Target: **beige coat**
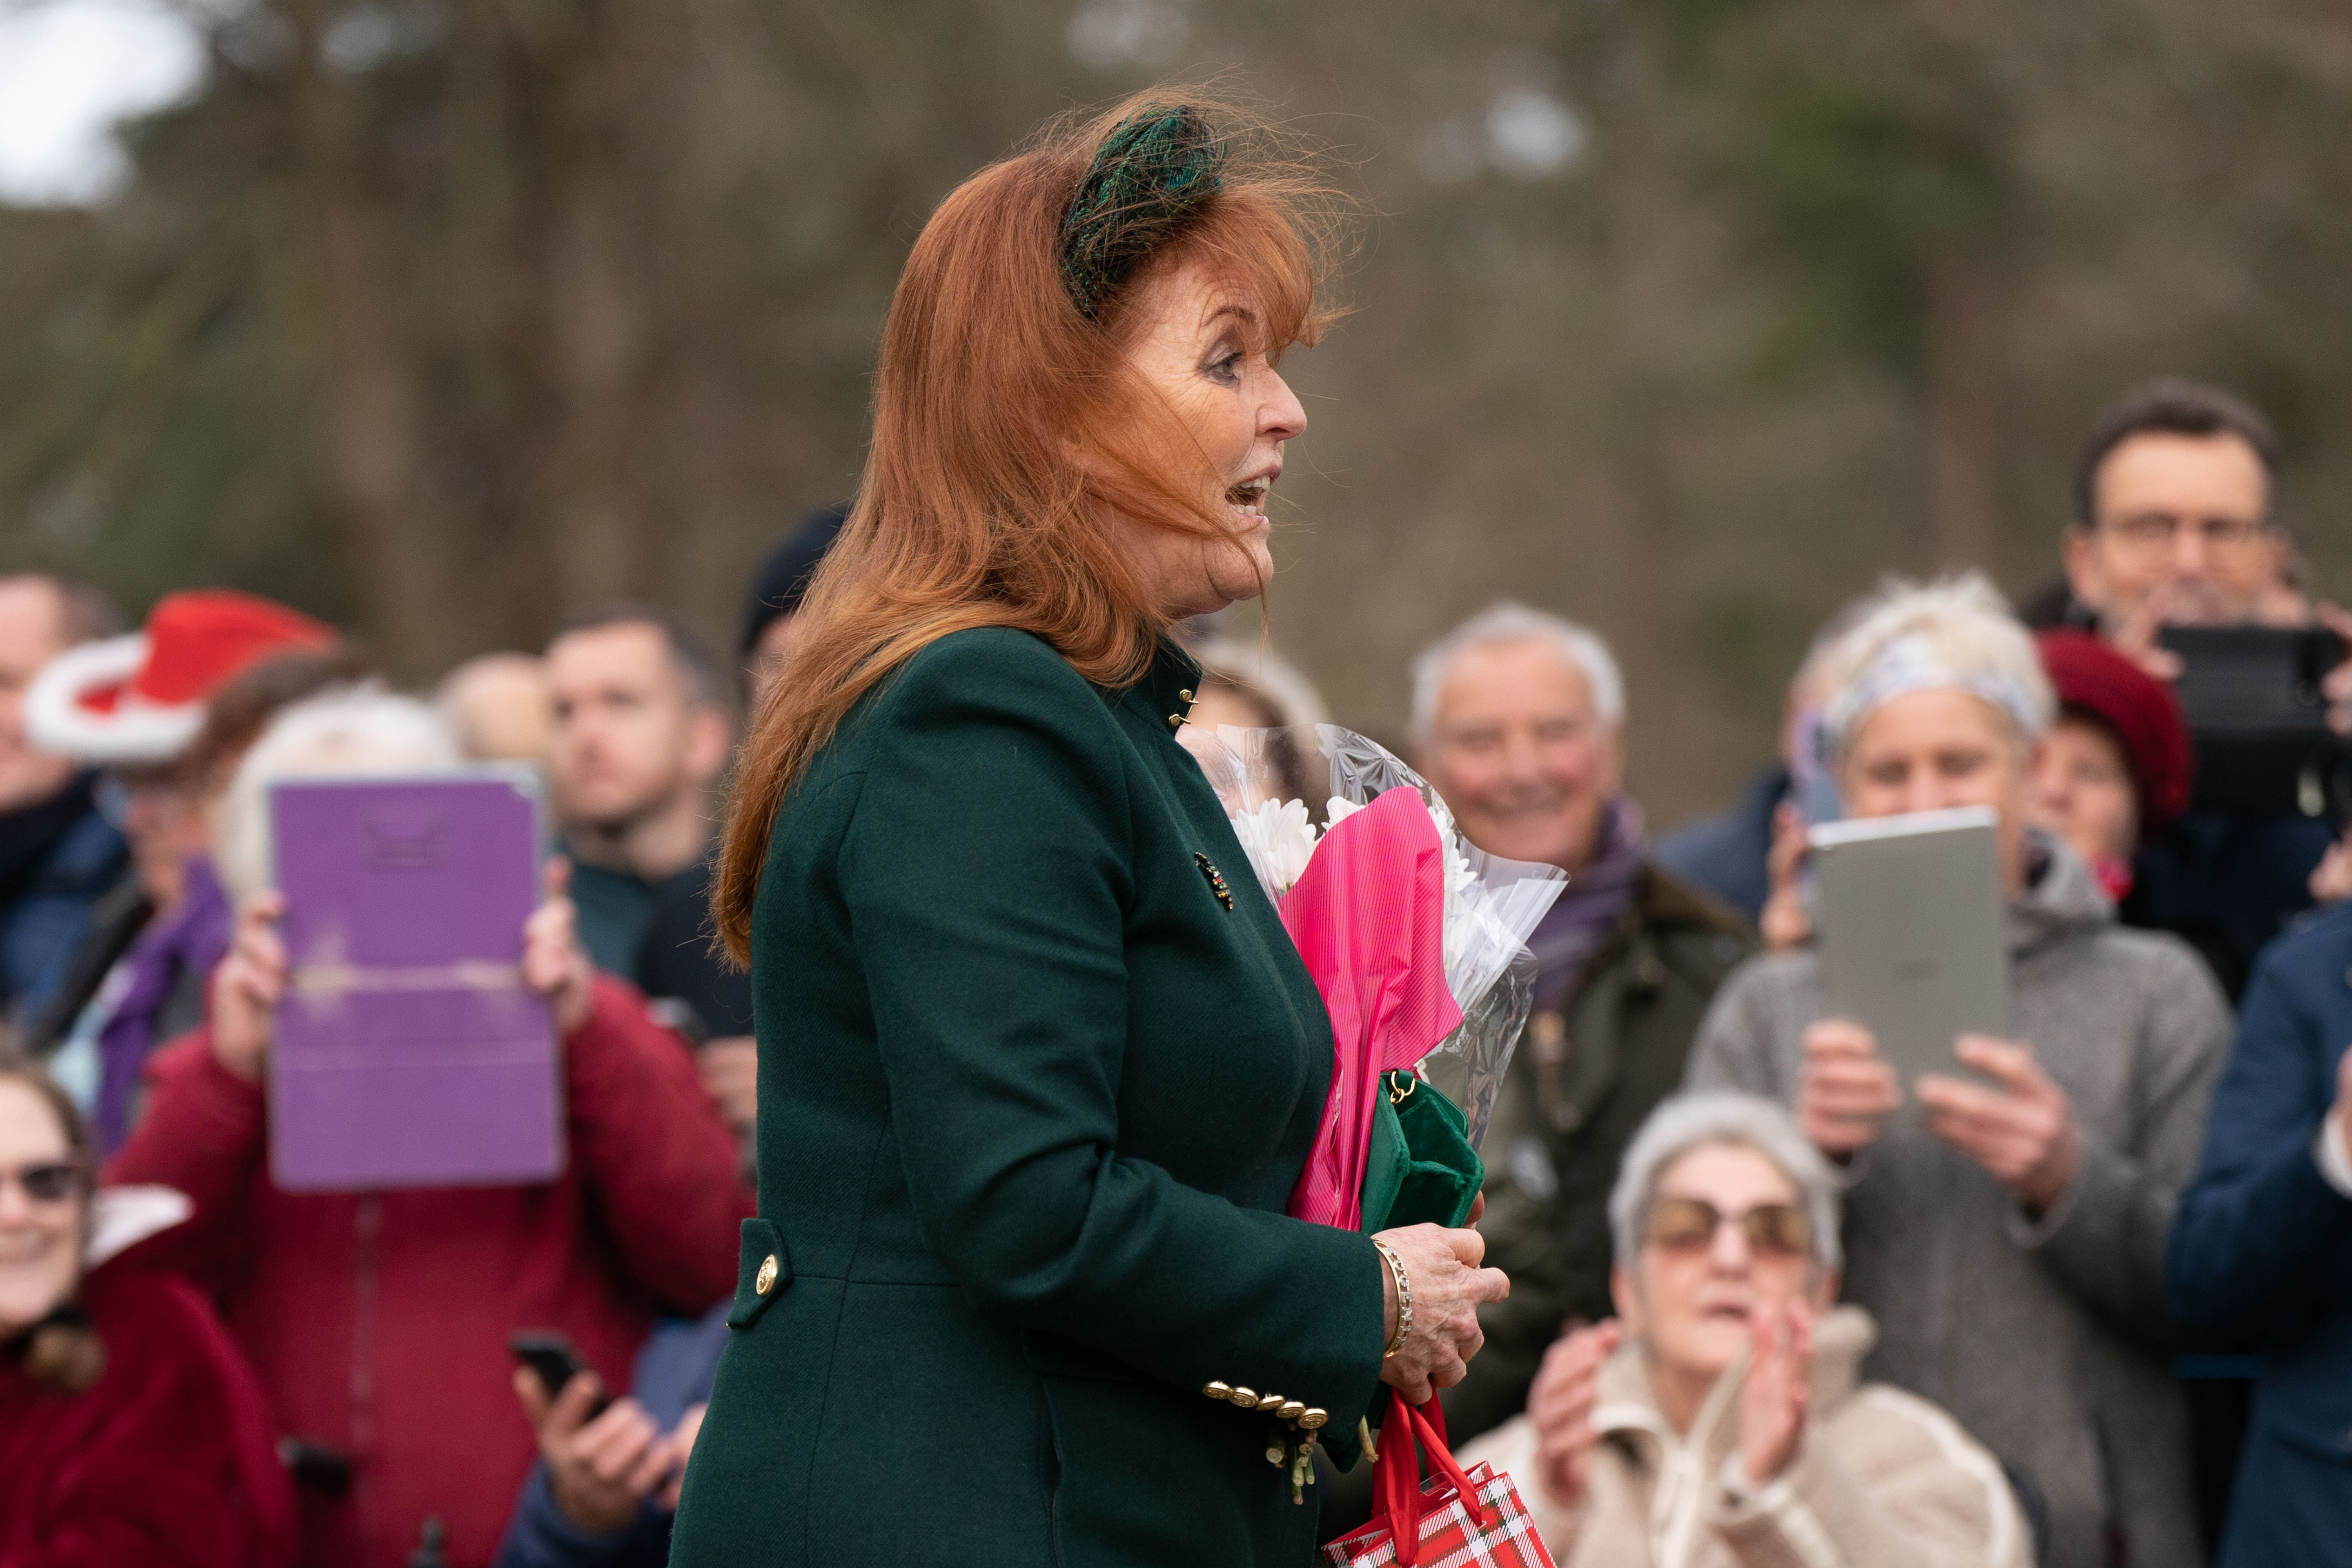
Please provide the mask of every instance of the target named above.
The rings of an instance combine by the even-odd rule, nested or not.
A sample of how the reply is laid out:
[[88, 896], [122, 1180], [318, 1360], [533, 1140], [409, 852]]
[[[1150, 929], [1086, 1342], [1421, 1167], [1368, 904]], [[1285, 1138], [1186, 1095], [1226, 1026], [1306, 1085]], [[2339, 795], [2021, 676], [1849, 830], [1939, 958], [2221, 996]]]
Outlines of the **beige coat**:
[[1565, 1512], [1551, 1506], [1535, 1481], [1536, 1436], [1525, 1415], [1465, 1447], [1458, 1457], [1465, 1468], [1481, 1459], [1514, 1476], [1536, 1525], [1562, 1568], [2032, 1568], [2031, 1543], [2005, 1478], [1992, 1458], [1937, 1407], [1884, 1384], [1856, 1384], [1856, 1368], [1876, 1336], [1871, 1319], [1858, 1308], [1838, 1307], [1817, 1329], [1809, 1429], [1797, 1458], [1768, 1486], [1749, 1491], [1738, 1473], [1738, 1416], [1744, 1363], [1723, 1375], [1685, 1436], [1675, 1433], [1658, 1410], [1642, 1351], [1629, 1342], [1602, 1368], [1595, 1419], [1600, 1434], [1583, 1505]]

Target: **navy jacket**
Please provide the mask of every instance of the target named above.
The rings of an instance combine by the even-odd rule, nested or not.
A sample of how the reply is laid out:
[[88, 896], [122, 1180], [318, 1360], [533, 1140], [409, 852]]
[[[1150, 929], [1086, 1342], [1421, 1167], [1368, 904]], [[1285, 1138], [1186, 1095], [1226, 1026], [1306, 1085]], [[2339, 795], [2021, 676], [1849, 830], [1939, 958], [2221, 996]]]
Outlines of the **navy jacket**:
[[92, 908], [125, 876], [129, 859], [125, 839], [96, 799], [93, 775], [83, 774], [68, 787], [68, 798], [81, 808], [47, 847], [37, 869], [13, 901], [0, 906], [0, 1005], [20, 1024], [30, 1026], [47, 1008], [90, 930]]
[[1676, 877], [1704, 888], [1755, 923], [1770, 892], [1769, 859], [1772, 845], [1776, 808], [1790, 793], [1790, 774], [1785, 764], [1774, 763], [1750, 777], [1734, 805], [1720, 814], [1687, 824], [1658, 838], [1652, 851], [1654, 862]]
[[2180, 1204], [2168, 1252], [2168, 1290], [2176, 1318], [2191, 1330], [2252, 1344], [2265, 1361], [2221, 1558], [2223, 1568], [2352, 1561], [2352, 1202], [2327, 1184], [2315, 1160], [2315, 1138], [2334, 1095], [2338, 1059], [2352, 1041], [2352, 905], [2326, 911], [2270, 947], [2253, 969], [2230, 1062], [2216, 1094], [2201, 1169]]

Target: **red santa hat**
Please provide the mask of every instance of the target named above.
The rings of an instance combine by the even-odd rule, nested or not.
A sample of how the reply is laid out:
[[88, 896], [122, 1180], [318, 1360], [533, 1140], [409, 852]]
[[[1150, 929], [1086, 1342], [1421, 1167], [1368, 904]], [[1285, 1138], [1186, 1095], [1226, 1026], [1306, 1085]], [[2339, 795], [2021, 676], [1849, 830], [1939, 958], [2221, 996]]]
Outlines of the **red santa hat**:
[[168, 763], [184, 749], [202, 727], [210, 696], [244, 670], [278, 653], [329, 648], [341, 639], [331, 627], [268, 600], [228, 590], [192, 590], [170, 594], [156, 602], [142, 632], [73, 647], [45, 665], [26, 690], [25, 720], [27, 735], [37, 748], [92, 763], [138, 764]]

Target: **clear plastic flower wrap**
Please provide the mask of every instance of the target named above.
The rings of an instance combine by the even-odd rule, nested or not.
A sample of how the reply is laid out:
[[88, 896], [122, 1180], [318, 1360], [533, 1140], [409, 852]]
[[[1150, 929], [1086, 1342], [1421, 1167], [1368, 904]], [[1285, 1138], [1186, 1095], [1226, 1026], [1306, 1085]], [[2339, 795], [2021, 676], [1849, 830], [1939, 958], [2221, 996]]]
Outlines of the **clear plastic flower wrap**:
[[1181, 733], [1224, 807], [1260, 884], [1277, 905], [1304, 871], [1322, 832], [1392, 788], [1414, 789], [1427, 807], [1445, 852], [1444, 935], [1445, 979], [1465, 1022], [1423, 1060], [1419, 1073], [1464, 1110], [1473, 1147], [1481, 1143], [1513, 1049], [1531, 1009], [1537, 967], [1528, 939], [1567, 884], [1559, 868], [1490, 857], [1463, 837], [1436, 790], [1400, 759], [1359, 732], [1328, 724], [1287, 729], [1187, 726]]

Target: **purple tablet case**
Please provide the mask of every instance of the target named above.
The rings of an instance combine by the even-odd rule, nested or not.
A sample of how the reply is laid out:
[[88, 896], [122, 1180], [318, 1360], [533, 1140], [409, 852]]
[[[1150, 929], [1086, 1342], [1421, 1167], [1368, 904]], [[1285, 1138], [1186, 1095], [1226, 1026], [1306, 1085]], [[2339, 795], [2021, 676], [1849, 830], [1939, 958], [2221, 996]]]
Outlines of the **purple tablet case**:
[[530, 1184], [553, 1179], [564, 1166], [559, 1055], [548, 1005], [520, 975], [524, 925], [537, 900], [541, 838], [535, 774], [475, 772], [430, 777], [289, 780], [272, 788], [273, 853], [291, 972], [270, 1058], [273, 1177], [287, 1191], [323, 1191]]

